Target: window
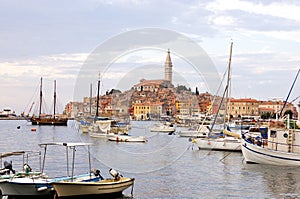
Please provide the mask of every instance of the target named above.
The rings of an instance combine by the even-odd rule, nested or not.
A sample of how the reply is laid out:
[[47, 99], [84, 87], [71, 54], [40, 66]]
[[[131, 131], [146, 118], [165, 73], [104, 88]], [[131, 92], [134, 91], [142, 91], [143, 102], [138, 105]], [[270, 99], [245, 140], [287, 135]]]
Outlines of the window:
[[275, 138], [277, 137], [277, 131], [271, 130], [270, 133], [270, 137]]

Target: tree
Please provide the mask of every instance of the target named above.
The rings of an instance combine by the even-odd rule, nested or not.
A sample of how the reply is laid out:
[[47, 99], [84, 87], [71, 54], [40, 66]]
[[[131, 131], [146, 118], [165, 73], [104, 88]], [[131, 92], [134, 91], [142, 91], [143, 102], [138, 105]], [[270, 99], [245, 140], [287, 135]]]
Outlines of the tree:
[[269, 119], [271, 116], [270, 112], [268, 112], [261, 115], [262, 120], [263, 119]]
[[293, 119], [293, 112], [290, 110], [286, 110], [284, 113], [284, 115], [289, 115], [290, 120], [292, 117]]
[[198, 95], [199, 95], [198, 87], [196, 87], [196, 89], [195, 94]]
[[176, 89], [178, 90], [176, 91], [186, 91], [189, 90], [185, 87], [187, 86], [182, 85], [178, 85]]

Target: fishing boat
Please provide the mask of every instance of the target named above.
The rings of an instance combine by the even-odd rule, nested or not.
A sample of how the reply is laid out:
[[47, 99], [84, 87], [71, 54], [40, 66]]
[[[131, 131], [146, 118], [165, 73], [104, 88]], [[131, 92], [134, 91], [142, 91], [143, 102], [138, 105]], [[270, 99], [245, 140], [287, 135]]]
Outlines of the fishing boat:
[[53, 115], [46, 114], [42, 114], [42, 102], [43, 98], [42, 85], [42, 79], [41, 77], [40, 84], [40, 90], [39, 109], [39, 113], [37, 117], [34, 114], [30, 119], [30, 121], [32, 125], [54, 125], [59, 126], [59, 125], [63, 126], [67, 125], [68, 119], [67, 117], [64, 117], [56, 115], [56, 79], [54, 82], [54, 96]]
[[[29, 169], [30, 167], [28, 161], [28, 157], [32, 158], [32, 156], [36, 156], [37, 158], [40, 156], [40, 152], [38, 151], [12, 151], [14, 152], [10, 152], [0, 153], [0, 165], [1, 165], [3, 161], [4, 167], [0, 169], [0, 181], [5, 179], [9, 179], [16, 178], [25, 177], [27, 173], [28, 174], [37, 176], [41, 175], [41, 172], [35, 171], [35, 172], [30, 169], [25, 172], [25, 168]], [[20, 171], [15, 170], [13, 167], [12, 161], [9, 162], [5, 160], [5, 161], [2, 159], [6, 158], [11, 157], [14, 156], [22, 156], [22, 166], [25, 165], [23, 166], [27, 165], [26, 167], [22, 167], [22, 170]]]
[[153, 132], [171, 133], [175, 132], [176, 128], [175, 129], [174, 125], [169, 122], [161, 122], [154, 125], [154, 126], [150, 128], [150, 131]]
[[47, 185], [47, 175], [40, 171], [33, 171], [29, 165], [28, 161], [29, 157], [32, 161], [34, 155], [40, 160], [40, 151], [13, 151], [15, 152], [0, 153], [1, 163], [3, 158], [14, 156], [22, 156], [22, 160], [18, 163], [22, 162], [22, 167], [21, 171], [14, 170], [12, 166], [12, 162], [6, 163], [8, 162], [4, 161], [4, 169], [1, 169], [0, 180], [0, 194], [2, 198], [6, 197], [11, 198], [9, 197], [16, 198], [22, 198], [31, 197], [29, 198], [37, 197], [50, 196], [52, 191], [50, 185]]
[[280, 166], [300, 166], [300, 129], [290, 129], [286, 124], [279, 120], [273, 123], [271, 122], [267, 132], [267, 136], [265, 137], [261, 135], [251, 136], [251, 134], [243, 134], [242, 141], [242, 152], [246, 163], [251, 163], [270, 164]]
[[[266, 136], [260, 135], [252, 136], [251, 133], [247, 133], [243, 134], [242, 139], [242, 152], [245, 159], [246, 163], [250, 163], [269, 164], [279, 166], [300, 166], [300, 129], [291, 128], [289, 115], [282, 117], [282, 113], [287, 102], [290, 94], [293, 88], [300, 71], [299, 69], [288, 95], [282, 108], [279, 115], [278, 119], [269, 122]], [[299, 124], [299, 120], [293, 124], [295, 127], [295, 123]]]
[[100, 177], [96, 178], [92, 177], [88, 180], [82, 180], [78, 181], [74, 180], [75, 159], [75, 155], [76, 147], [81, 146], [88, 146], [89, 171], [91, 171], [90, 154], [90, 143], [47, 143], [41, 145], [46, 148], [50, 145], [61, 145], [65, 146], [73, 151], [73, 156], [71, 173], [70, 178], [71, 180], [67, 181], [63, 180], [58, 180], [50, 182], [51, 186], [53, 186], [57, 197], [61, 198], [62, 197], [83, 197], [100, 196], [98, 197], [105, 196], [121, 196], [123, 191], [131, 186], [133, 188], [134, 180], [136, 179], [132, 178], [123, 177], [117, 170], [111, 169], [109, 171], [113, 178], [104, 179], [100, 174], [101, 171], [95, 172]]
[[[227, 102], [226, 100], [225, 113], [225, 117], [223, 126], [223, 130], [219, 133], [217, 134], [212, 132], [214, 128], [214, 124], [215, 124], [218, 113], [217, 114], [211, 127], [208, 136], [204, 138], [196, 138], [191, 141], [197, 145], [199, 149], [215, 150], [234, 151], [241, 151], [241, 143], [240, 134], [235, 132], [233, 132], [229, 129], [227, 123], [226, 125], [226, 120], [228, 101]], [[229, 99], [228, 94], [230, 92], [228, 92], [230, 84], [231, 74], [230, 75], [231, 67], [231, 63], [232, 51], [233, 43], [231, 42], [229, 59], [227, 75], [227, 81], [225, 89], [222, 97], [222, 101], [220, 102], [223, 102], [224, 98], [227, 100]], [[222, 103], [219, 105], [219, 111]], [[226, 98], [225, 96], [226, 93]]]

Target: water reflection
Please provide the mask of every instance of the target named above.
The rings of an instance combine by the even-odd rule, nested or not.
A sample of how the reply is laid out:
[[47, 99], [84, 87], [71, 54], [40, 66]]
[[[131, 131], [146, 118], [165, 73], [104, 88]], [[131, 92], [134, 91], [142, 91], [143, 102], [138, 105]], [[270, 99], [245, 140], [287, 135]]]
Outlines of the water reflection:
[[[248, 173], [246, 179], [250, 179], [250, 175], [255, 176], [257, 182], [263, 181], [266, 188], [270, 197], [281, 198], [300, 198], [300, 187], [299, 183], [300, 177], [300, 168], [294, 167], [283, 167], [267, 165], [253, 164], [245, 164], [244, 169], [244, 174]], [[256, 180], [253, 177], [252, 180]]]

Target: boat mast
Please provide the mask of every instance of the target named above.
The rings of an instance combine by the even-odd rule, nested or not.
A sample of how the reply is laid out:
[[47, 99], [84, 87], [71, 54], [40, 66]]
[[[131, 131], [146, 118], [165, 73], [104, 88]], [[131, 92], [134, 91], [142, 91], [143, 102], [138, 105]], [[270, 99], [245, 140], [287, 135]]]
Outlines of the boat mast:
[[[230, 53], [228, 65], [227, 81], [226, 88], [226, 97], [225, 112], [224, 127], [225, 130], [226, 126], [226, 122], [227, 112], [228, 112], [227, 110], [229, 106], [228, 107], [229, 103], [229, 89], [230, 85], [231, 73], [231, 62], [232, 52], [233, 42], [231, 42], [230, 49]], [[228, 122], [230, 118], [230, 114], [228, 120]]]
[[99, 97], [100, 83], [100, 78], [98, 81], [97, 95], [96, 106], [96, 117], [98, 117], [99, 113], [98, 114], [99, 101]]
[[53, 116], [54, 120], [55, 118], [55, 114], [56, 114], [55, 110], [56, 104], [56, 80], [54, 80], [54, 104], [53, 111], [54, 109]]
[[90, 85], [90, 107], [89, 114], [91, 117], [92, 113], [92, 82]]
[[42, 106], [42, 78], [41, 76], [40, 87], [40, 96], [39, 109], [39, 116], [38, 117], [40, 118]]

